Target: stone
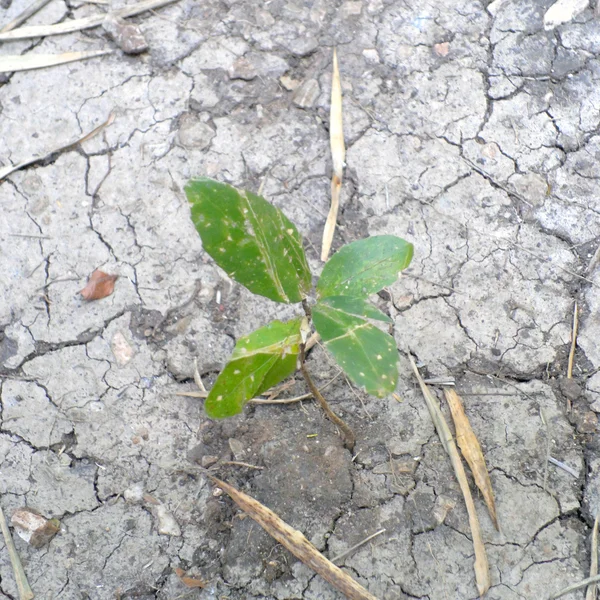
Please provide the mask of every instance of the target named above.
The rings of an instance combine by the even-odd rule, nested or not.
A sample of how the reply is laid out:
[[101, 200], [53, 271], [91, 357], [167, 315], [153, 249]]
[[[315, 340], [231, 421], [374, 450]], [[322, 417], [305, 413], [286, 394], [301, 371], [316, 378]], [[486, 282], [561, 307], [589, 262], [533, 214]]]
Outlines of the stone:
[[187, 113], [181, 118], [179, 126], [178, 137], [179, 141], [184, 147], [202, 150], [208, 147], [216, 134], [212, 127], [198, 118], [194, 113]]
[[312, 108], [320, 93], [320, 88], [317, 80], [313, 79], [306, 80], [299, 86], [294, 95], [293, 101], [295, 105], [301, 108]]
[[256, 78], [258, 74], [256, 68], [250, 61], [245, 58], [241, 57], [232, 64], [228, 70], [229, 77], [233, 80], [240, 79], [238, 80], [250, 81]]
[[598, 418], [595, 412], [591, 411], [586, 411], [581, 417], [578, 421], [577, 425], [577, 429], [580, 433], [587, 434], [592, 434], [596, 432], [598, 427]]
[[151, 505], [150, 509], [157, 521], [157, 530], [159, 534], [174, 537], [180, 537], [182, 533], [180, 527], [172, 513], [162, 504]]
[[296, 90], [301, 83], [300, 81], [293, 78], [287, 75], [280, 76], [280, 82], [283, 87], [288, 91], [292, 91]]
[[148, 44], [138, 24], [130, 23], [119, 17], [109, 14], [105, 19], [102, 24], [103, 29], [108, 33], [123, 52], [127, 54], [140, 54], [144, 52], [148, 49]]
[[354, 16], [358, 16], [362, 13], [363, 1], [351, 0], [343, 3], [339, 9], [342, 16], [346, 18]]
[[124, 366], [130, 362], [134, 354], [134, 350], [122, 332], [118, 331], [113, 337], [111, 343], [111, 349], [116, 361], [119, 366]]
[[450, 50], [450, 47], [449, 42], [441, 42], [443, 43], [438, 43], [433, 46], [434, 51], [438, 56], [443, 57], [447, 56]]
[[370, 48], [362, 51], [362, 54], [367, 62], [371, 64], [377, 64], [381, 62], [381, 58], [376, 48]]
[[561, 391], [567, 399], [572, 401], [576, 400], [580, 397], [582, 393], [582, 389], [580, 385], [574, 379], [564, 378], [560, 380], [559, 385]]

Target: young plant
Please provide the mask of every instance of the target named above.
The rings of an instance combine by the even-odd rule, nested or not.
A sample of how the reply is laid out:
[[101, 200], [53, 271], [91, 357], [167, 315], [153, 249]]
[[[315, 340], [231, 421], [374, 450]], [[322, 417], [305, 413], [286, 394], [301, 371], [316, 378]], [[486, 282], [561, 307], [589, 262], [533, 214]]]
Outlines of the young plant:
[[331, 410], [310, 377], [305, 365], [305, 348], [311, 321], [326, 347], [351, 380], [370, 394], [383, 398], [395, 389], [398, 373], [398, 355], [394, 339], [366, 319], [391, 322], [390, 318], [368, 302], [368, 297], [396, 280], [399, 272], [409, 266], [413, 253], [413, 245], [398, 237], [389, 235], [374, 236], [344, 246], [326, 263], [316, 287], [317, 302], [310, 308], [307, 301], [312, 280], [299, 232], [281, 211], [259, 196], [210, 179], [197, 179], [189, 182], [185, 189], [191, 208], [192, 221], [201, 237], [204, 249], [227, 274], [254, 293], [282, 303], [302, 303], [306, 315], [284, 322], [276, 320], [242, 338], [237, 342], [230, 360], [215, 382], [205, 402], [208, 417], [221, 418], [239, 414], [247, 402], [284, 380], [296, 370], [298, 362], [309, 387], [328, 415], [344, 432], [347, 445], [353, 445], [353, 432]]

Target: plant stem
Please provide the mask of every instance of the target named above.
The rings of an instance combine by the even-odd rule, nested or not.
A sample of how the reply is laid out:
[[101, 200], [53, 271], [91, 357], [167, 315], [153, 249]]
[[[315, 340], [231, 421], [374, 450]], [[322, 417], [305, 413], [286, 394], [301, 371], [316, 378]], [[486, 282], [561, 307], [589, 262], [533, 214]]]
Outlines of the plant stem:
[[344, 437], [344, 443], [347, 448], [352, 451], [355, 444], [355, 437], [351, 428], [337, 415], [333, 411], [313, 381], [306, 367], [305, 360], [305, 344], [300, 344], [300, 368], [307, 384], [312, 394], [317, 400], [329, 419], [340, 428]]
[[305, 297], [302, 301], [302, 306], [304, 310], [306, 316], [309, 320], [310, 321], [312, 317], [312, 312], [310, 307], [306, 298]]

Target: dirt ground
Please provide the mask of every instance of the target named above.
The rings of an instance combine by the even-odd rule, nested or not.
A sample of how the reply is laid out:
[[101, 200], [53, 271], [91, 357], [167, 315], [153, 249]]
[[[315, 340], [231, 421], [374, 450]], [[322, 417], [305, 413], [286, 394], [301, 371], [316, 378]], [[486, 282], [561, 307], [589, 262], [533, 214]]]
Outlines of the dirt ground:
[[[0, 184], [0, 495], [6, 514], [24, 505], [61, 520], [62, 529], [49, 545], [37, 550], [15, 539], [36, 598], [45, 600], [126, 599], [336, 600], [343, 597], [274, 542], [205, 479], [198, 468], [222, 459], [261, 467], [223, 466], [216, 473], [279, 513], [331, 558], [384, 527], [387, 531], [341, 561], [346, 570], [381, 600], [459, 600], [476, 598], [472, 545], [464, 501], [403, 353], [397, 399], [367, 397], [340, 377], [326, 391], [331, 404], [357, 432], [357, 449], [350, 455], [333, 425], [311, 401], [283, 406], [248, 406], [242, 416], [216, 423], [204, 417], [201, 400], [176, 394], [194, 390], [193, 364], [210, 386], [239, 337], [277, 317], [285, 319], [301, 311], [252, 297], [212, 263], [191, 223], [183, 186], [191, 176], [206, 175], [263, 193], [299, 226], [313, 272], [320, 272], [320, 239], [329, 203], [331, 167], [328, 133], [332, 48], [337, 46], [343, 85], [347, 165], [335, 247], [369, 235], [393, 233], [415, 243], [415, 259], [406, 276], [375, 300], [394, 317], [398, 348], [415, 352], [427, 377], [453, 377], [489, 463], [502, 532], [495, 532], [479, 495], [476, 499], [491, 568], [490, 600], [542, 599], [589, 574], [591, 525], [600, 507], [600, 460], [596, 418], [600, 410], [600, 272], [593, 259], [600, 242], [599, 160], [600, 154], [600, 23], [591, 9], [553, 31], [544, 31], [543, 16], [553, 0], [496, 0], [492, 5], [469, 0], [271, 0], [183, 0], [137, 18], [150, 49], [137, 57], [120, 52], [102, 29], [2, 44], [0, 54], [45, 53], [113, 48], [111, 55], [47, 69], [0, 75], [0, 167], [44, 154], [87, 133], [115, 114], [115, 122], [94, 138], [13, 173]], [[106, 7], [77, 0], [52, 0], [28, 25], [85, 17]], [[113, 296], [88, 304], [77, 294], [95, 268], [119, 275]], [[324, 385], [339, 370], [318, 346], [308, 360], [317, 382]], [[565, 380], [574, 301], [580, 308], [580, 329], [572, 381]], [[0, 598], [18, 598], [7, 551], [0, 551]], [[0, 26], [24, 10], [31, 0], [2, 1]], [[209, 581], [205, 589], [185, 588], [174, 568]], [[546, 462], [548, 455], [569, 466], [571, 473]], [[287, 395], [306, 391], [299, 379]], [[583, 590], [564, 597], [583, 599]]]

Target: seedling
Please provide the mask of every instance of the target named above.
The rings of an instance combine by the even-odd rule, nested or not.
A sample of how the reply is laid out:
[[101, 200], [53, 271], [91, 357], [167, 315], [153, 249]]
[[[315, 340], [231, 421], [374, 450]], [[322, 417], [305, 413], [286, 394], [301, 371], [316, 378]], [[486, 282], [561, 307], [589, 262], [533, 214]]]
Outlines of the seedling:
[[276, 320], [242, 338], [237, 342], [230, 360], [218, 377], [204, 404], [208, 417], [223, 418], [239, 414], [250, 399], [265, 392], [295, 372], [298, 364], [311, 391], [328, 415], [343, 430], [348, 447], [354, 444], [353, 432], [330, 408], [312, 380], [305, 364], [305, 345], [313, 325], [333, 357], [352, 381], [372, 395], [383, 397], [395, 390], [398, 374], [398, 355], [394, 339], [367, 320], [391, 322], [390, 318], [370, 303], [368, 297], [396, 280], [399, 272], [409, 266], [413, 253], [413, 245], [400, 238], [390, 235], [373, 236], [344, 246], [326, 263], [316, 287], [317, 303], [310, 307], [308, 301], [312, 279], [299, 232], [281, 211], [259, 196], [210, 179], [197, 179], [189, 182], [185, 189], [191, 208], [191, 216], [206, 251], [227, 274], [255, 294], [264, 296], [276, 302], [302, 304], [305, 315], [285, 322]]

